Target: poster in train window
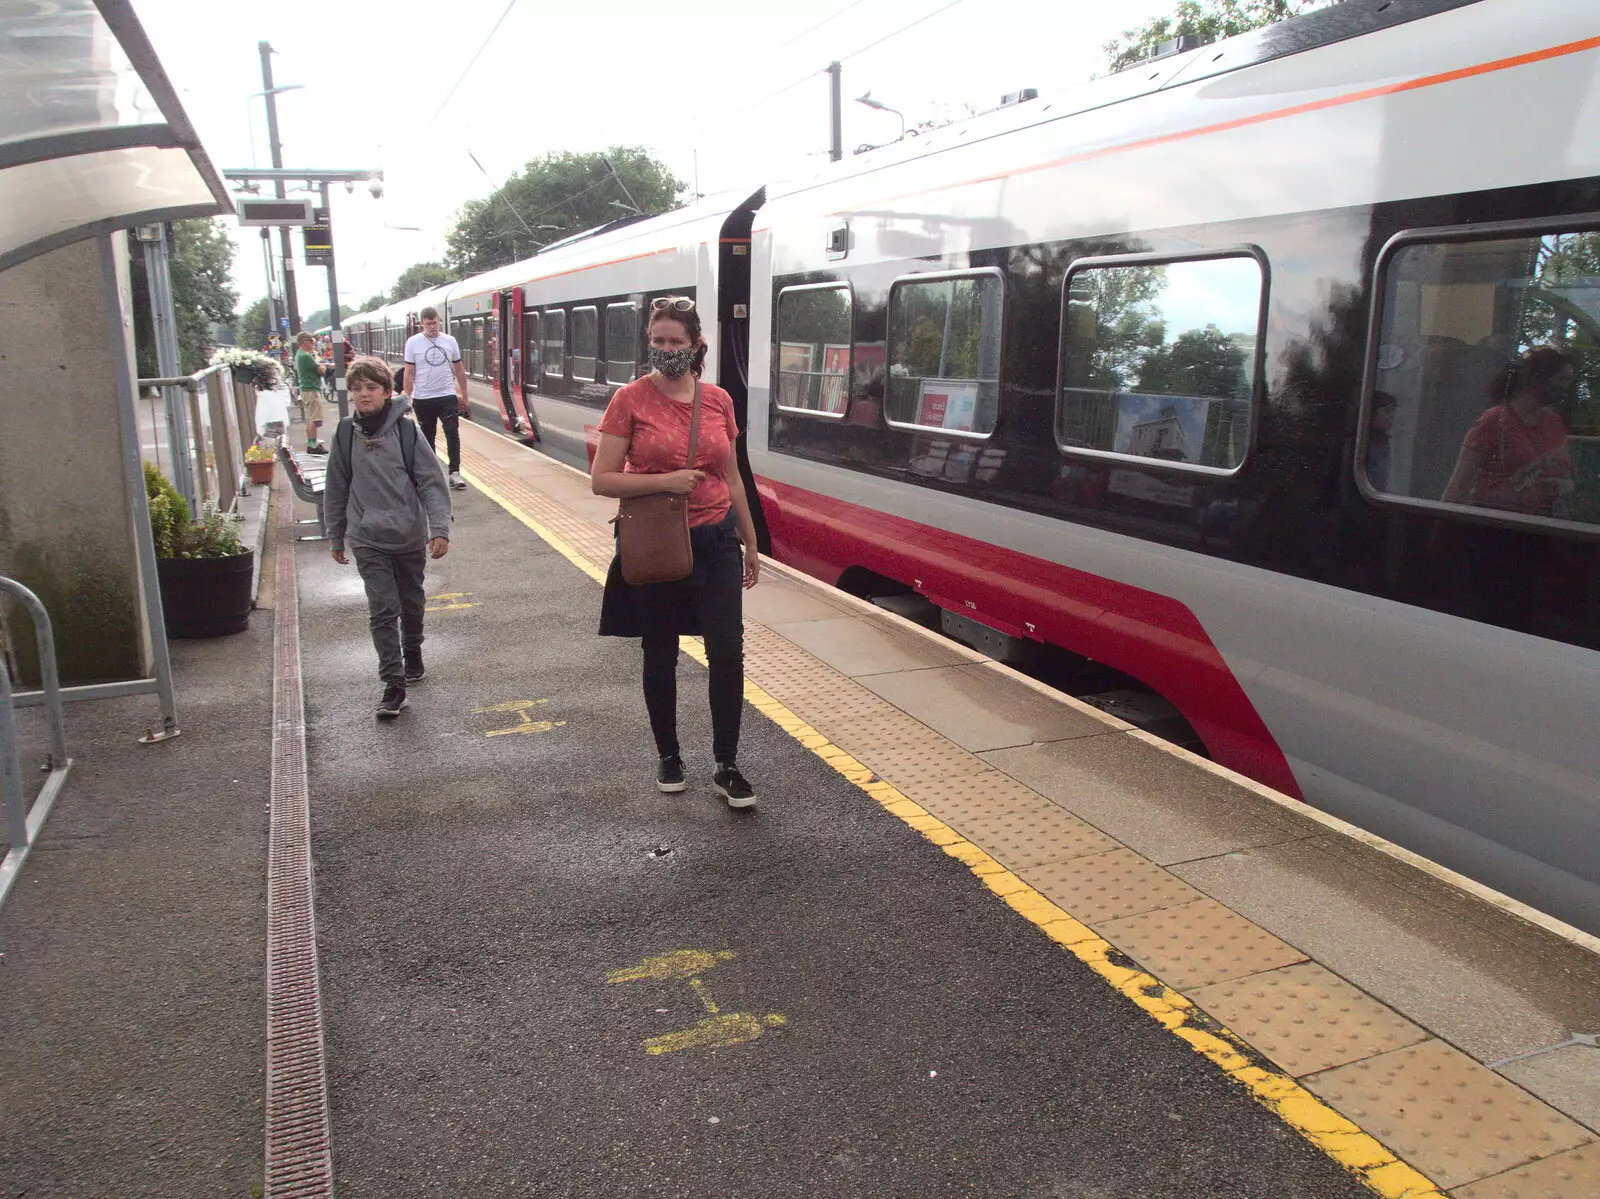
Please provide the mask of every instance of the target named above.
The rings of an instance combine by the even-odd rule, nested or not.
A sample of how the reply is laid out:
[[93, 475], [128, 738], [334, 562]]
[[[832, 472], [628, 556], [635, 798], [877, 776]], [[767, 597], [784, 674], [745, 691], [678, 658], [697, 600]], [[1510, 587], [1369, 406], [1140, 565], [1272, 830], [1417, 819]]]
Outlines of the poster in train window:
[[1002, 284], [998, 275], [981, 274], [896, 281], [890, 292], [885, 395], [889, 422], [985, 435], [993, 431], [998, 411]]
[[1063, 313], [1061, 387], [1057, 411], [1057, 437], [1063, 448], [1083, 448], [1159, 461], [1231, 469], [1243, 462], [1247, 447], [1256, 369], [1256, 347], [1262, 300], [1262, 271], [1254, 258], [1238, 257], [1084, 267], [1069, 276]]
[[851, 298], [848, 287], [831, 285], [791, 287], [780, 294], [778, 305], [777, 406], [787, 409], [836, 416], [844, 415], [849, 405]]
[[1497, 516], [1600, 526], [1600, 232], [1577, 231], [1463, 242], [1407, 244], [1396, 250], [1383, 268], [1383, 304], [1376, 358], [1375, 389], [1367, 402], [1366, 439], [1358, 460], [1371, 488], [1399, 497], [1449, 504]]

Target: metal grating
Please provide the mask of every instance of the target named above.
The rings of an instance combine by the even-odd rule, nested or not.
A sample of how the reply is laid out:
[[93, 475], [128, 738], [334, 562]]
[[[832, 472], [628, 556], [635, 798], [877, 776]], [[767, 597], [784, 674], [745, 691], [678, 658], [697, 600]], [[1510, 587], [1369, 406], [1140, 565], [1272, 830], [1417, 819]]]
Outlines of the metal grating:
[[276, 552], [273, 726], [267, 884], [267, 1046], [264, 1199], [333, 1199], [333, 1180], [326, 1071], [313, 898], [308, 784], [298, 619], [293, 500], [280, 471], [275, 482], [273, 500], [279, 511]]
[[1308, 962], [1238, 980], [1211, 985], [1189, 992], [1190, 997], [1295, 1077], [1327, 1070], [1426, 1040], [1426, 1032], [1322, 966]]
[[1187, 988], [1258, 974], [1305, 960], [1306, 955], [1215, 900], [1203, 899], [1187, 904], [1110, 921], [1097, 927], [1097, 931], [1174, 987]]
[[1489, 1177], [1593, 1140], [1590, 1133], [1462, 1053], [1436, 1040], [1309, 1077], [1304, 1085], [1447, 1189]]

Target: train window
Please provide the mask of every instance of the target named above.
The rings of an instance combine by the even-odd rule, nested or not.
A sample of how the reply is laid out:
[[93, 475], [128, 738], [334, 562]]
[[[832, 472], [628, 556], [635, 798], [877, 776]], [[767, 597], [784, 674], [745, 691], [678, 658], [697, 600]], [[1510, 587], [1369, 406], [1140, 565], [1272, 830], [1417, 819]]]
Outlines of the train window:
[[1393, 498], [1454, 506], [1502, 521], [1600, 528], [1600, 231], [1560, 231], [1467, 240], [1424, 240], [1426, 235], [1407, 235], [1385, 253], [1380, 265], [1381, 311], [1356, 466], [1368, 489]]
[[607, 359], [606, 378], [608, 382], [615, 384], [631, 382], [638, 373], [639, 330], [637, 305], [631, 302], [607, 305], [605, 339]]
[[574, 380], [594, 381], [597, 375], [598, 341], [598, 312], [595, 306], [574, 307], [571, 311], [571, 339], [572, 371]]
[[523, 368], [522, 375], [524, 386], [529, 389], [538, 390], [542, 352], [540, 322], [540, 314], [536, 311], [525, 311], [522, 320], [523, 324], [522, 335]]
[[847, 285], [822, 284], [787, 288], [779, 294], [777, 315], [778, 369], [777, 406], [787, 410], [842, 418], [848, 408], [852, 341], [852, 295]]
[[1263, 315], [1264, 274], [1261, 262], [1249, 255], [1160, 261], [1089, 262], [1074, 267], [1065, 283], [1061, 340], [1062, 354], [1057, 411], [1057, 440], [1063, 450], [1135, 458], [1216, 471], [1235, 471], [1246, 457], [1258, 372], [1258, 345]]
[[890, 424], [985, 436], [993, 431], [998, 411], [1003, 283], [997, 271], [956, 275], [916, 276], [896, 281], [890, 289], [885, 387], [886, 417]]
[[566, 314], [562, 309], [549, 309], [544, 312], [544, 357], [543, 368], [546, 376], [554, 378], [563, 378], [565, 374]]

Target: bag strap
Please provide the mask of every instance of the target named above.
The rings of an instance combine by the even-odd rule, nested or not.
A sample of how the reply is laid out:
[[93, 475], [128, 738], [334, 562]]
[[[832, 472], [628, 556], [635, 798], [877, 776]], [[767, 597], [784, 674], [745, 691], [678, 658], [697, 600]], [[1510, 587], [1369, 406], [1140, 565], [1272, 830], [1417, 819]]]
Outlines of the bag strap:
[[686, 469], [694, 469], [695, 454], [702, 407], [701, 384], [698, 377], [695, 381], [695, 386], [689, 436]]

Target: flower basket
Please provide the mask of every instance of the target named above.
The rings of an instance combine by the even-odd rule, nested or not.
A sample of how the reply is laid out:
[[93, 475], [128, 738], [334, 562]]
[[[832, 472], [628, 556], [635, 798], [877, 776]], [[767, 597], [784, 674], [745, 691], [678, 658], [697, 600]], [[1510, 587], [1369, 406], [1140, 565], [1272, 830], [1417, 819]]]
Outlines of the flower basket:
[[269, 460], [265, 461], [246, 461], [245, 464], [251, 484], [270, 484], [274, 467], [274, 461]]

